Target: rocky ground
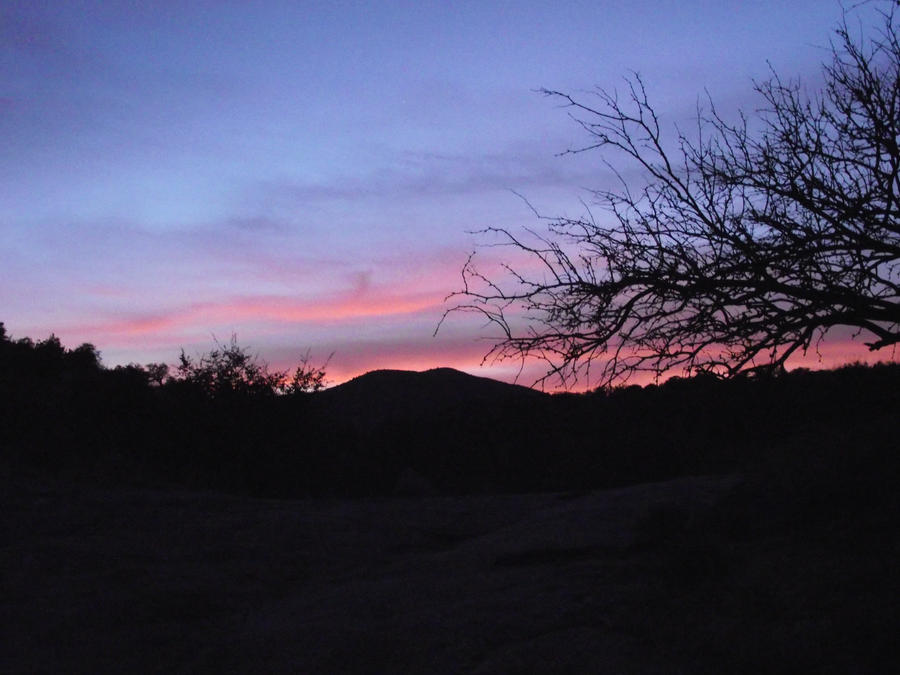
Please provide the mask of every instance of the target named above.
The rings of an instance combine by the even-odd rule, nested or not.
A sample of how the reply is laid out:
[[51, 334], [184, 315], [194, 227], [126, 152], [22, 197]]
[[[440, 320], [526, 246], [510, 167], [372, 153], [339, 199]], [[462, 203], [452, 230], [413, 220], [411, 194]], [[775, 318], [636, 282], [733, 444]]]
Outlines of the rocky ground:
[[[736, 534], [711, 515], [728, 508], [743, 480], [738, 477], [695, 477], [593, 493], [337, 500], [260, 500], [175, 490], [90, 487], [32, 476], [6, 475], [0, 501], [0, 566], [2, 570], [0, 672], [121, 672], [572, 673], [785, 672], [876, 672], [881, 657], [890, 657], [893, 629], [883, 624], [896, 614], [896, 587], [889, 586], [897, 550], [896, 538], [867, 536], [863, 547], [848, 548], [841, 536], [854, 537], [859, 524], [828, 524], [825, 537], [810, 533], [801, 543], [782, 528], [764, 535]], [[734, 526], [753, 531], [752, 523]]]

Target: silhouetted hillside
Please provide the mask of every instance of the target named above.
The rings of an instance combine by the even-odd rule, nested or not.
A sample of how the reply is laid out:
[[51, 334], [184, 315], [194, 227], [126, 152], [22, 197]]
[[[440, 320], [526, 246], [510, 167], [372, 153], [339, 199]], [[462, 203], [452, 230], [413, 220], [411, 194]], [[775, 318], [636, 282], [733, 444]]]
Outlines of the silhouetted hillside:
[[423, 372], [375, 371], [323, 392], [280, 395], [268, 388], [236, 390], [227, 395], [188, 379], [153, 378], [154, 369], [137, 366], [105, 368], [91, 344], [68, 350], [53, 336], [43, 341], [15, 340], [0, 334], [0, 461], [82, 479], [145, 483], [164, 482], [250, 494], [273, 496], [330, 495], [392, 495], [411, 480], [424, 491], [451, 493], [583, 490], [691, 475], [743, 471], [764, 465], [791, 468], [792, 476], [821, 471], [821, 467], [840, 466], [845, 475], [893, 474], [899, 462], [887, 449], [896, 445], [896, 422], [900, 415], [900, 365], [850, 366], [833, 371], [797, 371], [772, 377], [723, 381], [710, 377], [674, 378], [659, 386], [631, 387], [578, 395], [550, 395], [445, 368]]
[[[346, 402], [355, 399], [368, 399], [377, 396], [388, 396], [392, 402], [405, 403], [413, 402], [423, 395], [438, 406], [465, 400], [474, 400], [486, 402], [500, 398], [524, 397], [537, 398], [546, 394], [527, 387], [502, 382], [484, 377], [474, 376], [452, 368], [443, 367], [420, 372], [399, 370], [380, 370], [372, 371], [323, 392], [323, 398], [343, 398]], [[377, 401], [367, 400], [371, 404]]]
[[380, 485], [379, 490], [394, 491], [398, 477], [411, 471], [424, 478], [437, 489], [455, 492], [510, 487], [506, 480], [519, 471], [510, 471], [508, 466], [518, 454], [525, 472], [525, 453], [521, 449], [526, 443], [525, 420], [539, 414], [550, 396], [528, 388], [470, 375], [446, 367], [422, 372], [387, 370], [373, 371], [311, 397], [310, 408], [314, 423], [327, 437], [331, 435], [356, 464], [367, 467], [366, 474]]
[[497, 406], [504, 406], [540, 400], [548, 395], [526, 387], [504, 383], [488, 378], [473, 376], [451, 368], [438, 368], [422, 372], [395, 370], [376, 370], [357, 377], [345, 383], [321, 392], [316, 398], [317, 407], [333, 411], [367, 428], [380, 425], [389, 420], [413, 422], [423, 417], [486, 412]]

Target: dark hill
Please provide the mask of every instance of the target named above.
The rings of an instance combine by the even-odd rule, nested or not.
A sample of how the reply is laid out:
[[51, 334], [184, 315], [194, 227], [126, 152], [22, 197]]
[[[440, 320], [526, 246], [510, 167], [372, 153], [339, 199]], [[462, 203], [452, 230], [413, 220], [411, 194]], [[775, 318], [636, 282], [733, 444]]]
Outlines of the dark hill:
[[379, 491], [393, 491], [398, 476], [413, 470], [441, 490], [462, 491], [494, 487], [520, 473], [529, 477], [528, 487], [537, 487], [529, 460], [534, 451], [527, 446], [529, 438], [544, 455], [545, 439], [538, 438], [529, 424], [544, 414], [549, 395], [525, 387], [474, 376], [449, 368], [439, 368], [422, 372], [387, 370], [373, 371], [311, 397], [310, 404], [321, 445], [331, 448], [346, 475], [359, 474], [352, 481], [377, 484]]
[[421, 372], [398, 370], [378, 370], [367, 373], [319, 394], [318, 401], [329, 409], [361, 419], [383, 420], [393, 418], [426, 415], [488, 408], [520, 402], [541, 400], [549, 395], [518, 385], [509, 384], [488, 378], [475, 376], [450, 368], [437, 368]]

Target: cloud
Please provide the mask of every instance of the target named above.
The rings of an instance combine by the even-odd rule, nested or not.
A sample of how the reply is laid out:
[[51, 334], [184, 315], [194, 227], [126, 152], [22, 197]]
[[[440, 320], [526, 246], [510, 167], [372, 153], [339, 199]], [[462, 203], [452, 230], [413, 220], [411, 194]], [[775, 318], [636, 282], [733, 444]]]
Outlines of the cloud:
[[262, 191], [283, 203], [301, 205], [326, 202], [402, 202], [412, 199], [419, 201], [448, 196], [469, 196], [480, 193], [538, 190], [547, 187], [563, 187], [577, 194], [581, 185], [595, 185], [607, 172], [577, 157], [559, 157], [555, 155], [568, 147], [561, 143], [551, 148], [547, 141], [528, 148], [523, 142], [516, 147], [509, 147], [501, 152], [461, 154], [418, 152], [408, 151], [387, 156], [368, 172], [342, 174], [325, 181], [295, 181], [287, 179], [267, 181], [259, 185]]
[[382, 322], [393, 321], [422, 313], [439, 314], [443, 296], [431, 290], [409, 289], [399, 286], [374, 286], [367, 276], [363, 274], [362, 281], [341, 292], [323, 297], [299, 298], [265, 295], [234, 296], [215, 301], [187, 303], [156, 311], [121, 313], [114, 310], [108, 313], [108, 318], [95, 321], [71, 321], [60, 327], [60, 332], [89, 337], [91, 341], [115, 346], [139, 344], [143, 339], [166, 340], [175, 343], [180, 339], [197, 337], [224, 330], [242, 332], [241, 327], [255, 327], [262, 335], [276, 327], [312, 325], [325, 332], [338, 331], [339, 327], [374, 319]]

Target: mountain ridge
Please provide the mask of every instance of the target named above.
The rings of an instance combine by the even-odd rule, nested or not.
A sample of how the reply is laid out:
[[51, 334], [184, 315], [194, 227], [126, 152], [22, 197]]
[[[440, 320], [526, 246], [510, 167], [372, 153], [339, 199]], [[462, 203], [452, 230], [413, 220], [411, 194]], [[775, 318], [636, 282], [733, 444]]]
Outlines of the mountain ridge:
[[390, 370], [371, 371], [335, 387], [318, 392], [311, 399], [317, 418], [338, 433], [353, 433], [363, 448], [390, 438], [388, 444], [395, 447], [422, 448], [465, 438], [467, 447], [488, 443], [498, 426], [510, 430], [521, 428], [524, 420], [534, 419], [551, 395], [530, 388], [472, 375], [450, 368], [437, 368], [424, 371]]
[[320, 393], [327, 396], [334, 396], [336, 392], [345, 392], [363, 388], [381, 388], [395, 386], [410, 386], [425, 387], [433, 389], [453, 387], [465, 388], [468, 393], [489, 392], [494, 395], [503, 392], [510, 394], [534, 397], [547, 396], [546, 393], [518, 384], [509, 383], [487, 377], [474, 375], [449, 367], [439, 367], [420, 371], [397, 369], [376, 369], [357, 376], [347, 381], [329, 388]]

